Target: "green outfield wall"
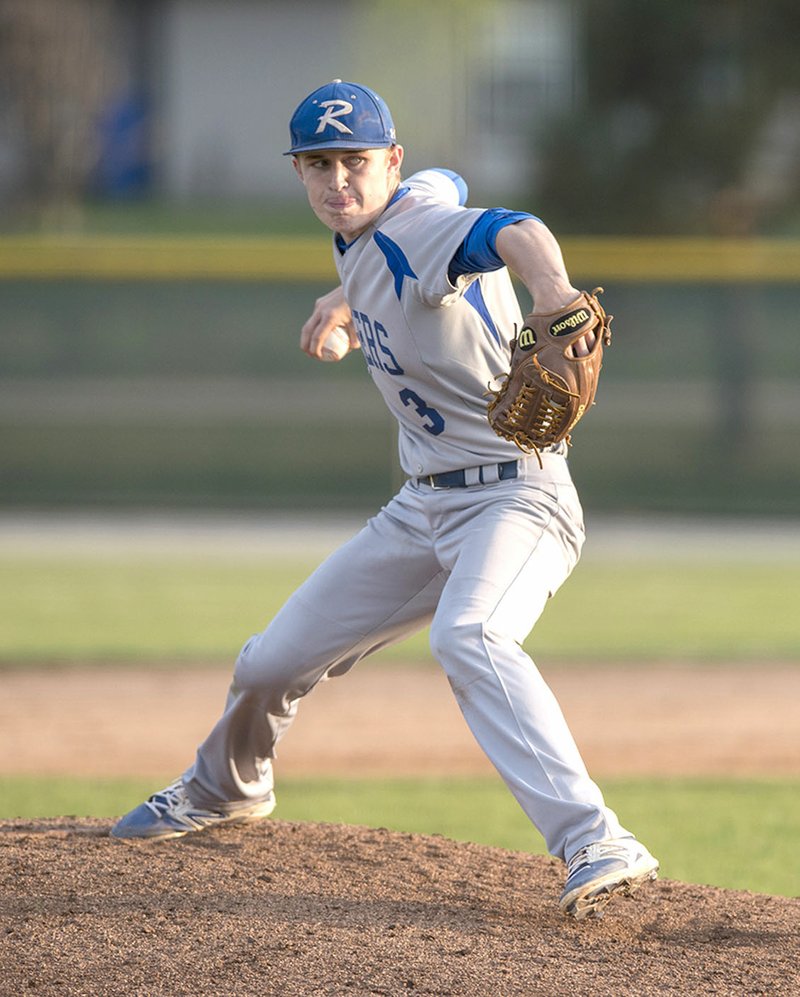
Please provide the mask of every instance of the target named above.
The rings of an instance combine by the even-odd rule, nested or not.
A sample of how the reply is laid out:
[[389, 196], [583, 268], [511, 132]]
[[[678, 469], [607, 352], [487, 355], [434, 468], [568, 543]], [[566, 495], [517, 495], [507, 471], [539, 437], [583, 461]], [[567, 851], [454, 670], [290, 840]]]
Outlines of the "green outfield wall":
[[[387, 498], [403, 478], [394, 458], [395, 431], [357, 353], [338, 365], [313, 362], [298, 350], [299, 330], [315, 301], [335, 280], [327, 238], [114, 236], [8, 236], [0, 240], [0, 507], [64, 508], [78, 506], [277, 509], [370, 508]], [[582, 286], [605, 285], [604, 304], [616, 317], [596, 407], [576, 433], [570, 463], [585, 501], [596, 511], [793, 516], [800, 512], [800, 243], [788, 240], [619, 239], [564, 239], [564, 252], [573, 280]]]

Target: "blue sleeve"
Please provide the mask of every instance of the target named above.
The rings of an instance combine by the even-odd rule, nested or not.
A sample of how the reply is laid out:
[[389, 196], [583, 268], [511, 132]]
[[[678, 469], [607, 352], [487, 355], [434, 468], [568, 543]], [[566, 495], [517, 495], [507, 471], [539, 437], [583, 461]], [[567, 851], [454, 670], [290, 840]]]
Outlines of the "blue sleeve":
[[535, 216], [528, 213], [512, 211], [502, 208], [492, 208], [483, 212], [453, 256], [448, 272], [451, 282], [455, 283], [457, 277], [465, 274], [484, 273], [502, 268], [505, 264], [496, 252], [495, 243], [497, 233], [507, 225], [531, 218], [538, 220]]

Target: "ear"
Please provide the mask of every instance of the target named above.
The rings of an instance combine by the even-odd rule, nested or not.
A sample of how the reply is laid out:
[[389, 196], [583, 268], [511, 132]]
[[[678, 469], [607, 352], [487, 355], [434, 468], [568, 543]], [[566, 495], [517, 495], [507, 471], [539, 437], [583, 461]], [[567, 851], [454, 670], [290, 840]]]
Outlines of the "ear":
[[387, 164], [390, 168], [399, 172], [401, 167], [404, 155], [404, 150], [402, 146], [398, 145], [394, 145], [388, 149], [389, 154]]
[[299, 161], [296, 156], [292, 158], [292, 164], [297, 175], [302, 182], [304, 182], [303, 172]]

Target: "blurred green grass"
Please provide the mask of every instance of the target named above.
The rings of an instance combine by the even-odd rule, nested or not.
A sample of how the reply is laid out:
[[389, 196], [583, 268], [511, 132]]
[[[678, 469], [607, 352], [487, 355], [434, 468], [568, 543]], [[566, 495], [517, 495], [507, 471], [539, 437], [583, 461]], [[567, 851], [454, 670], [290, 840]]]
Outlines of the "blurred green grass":
[[[112, 557], [73, 556], [59, 557], [32, 553], [0, 556], [0, 585], [5, 608], [0, 620], [0, 666], [77, 661], [107, 665], [114, 662], [215, 662], [231, 660], [249, 634], [259, 631], [319, 561], [313, 558], [214, 558], [120, 553]], [[547, 662], [594, 661], [800, 661], [800, 620], [796, 612], [796, 596], [800, 588], [800, 564], [790, 560], [763, 564], [746, 561], [709, 562], [700, 557], [683, 560], [648, 560], [587, 557], [546, 609], [525, 647], [534, 657]], [[429, 658], [426, 632], [380, 653], [392, 659]]]
[[[684, 779], [676, 780], [650, 778], [646, 780], [609, 780], [603, 785], [607, 802], [661, 860], [661, 874], [670, 879], [789, 896], [800, 896], [800, 869], [794, 856], [800, 828], [800, 786], [793, 780]], [[280, 781], [276, 817], [282, 820], [354, 824], [449, 837], [515, 850], [544, 854], [544, 844], [498, 778], [473, 778], [377, 780], [288, 779]], [[30, 818], [65, 815], [115, 817], [135, 806], [160, 786], [139, 779], [96, 780], [56, 777], [0, 776], [0, 818]]]

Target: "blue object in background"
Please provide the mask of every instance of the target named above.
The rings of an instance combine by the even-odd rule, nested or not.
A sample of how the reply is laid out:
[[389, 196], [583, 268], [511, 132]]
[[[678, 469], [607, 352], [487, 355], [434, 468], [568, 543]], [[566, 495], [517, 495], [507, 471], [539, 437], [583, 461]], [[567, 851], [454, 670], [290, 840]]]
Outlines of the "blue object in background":
[[100, 152], [94, 174], [93, 190], [99, 195], [117, 199], [134, 198], [146, 194], [150, 188], [153, 170], [150, 155], [148, 102], [142, 95], [129, 94], [112, 102], [100, 122]]

